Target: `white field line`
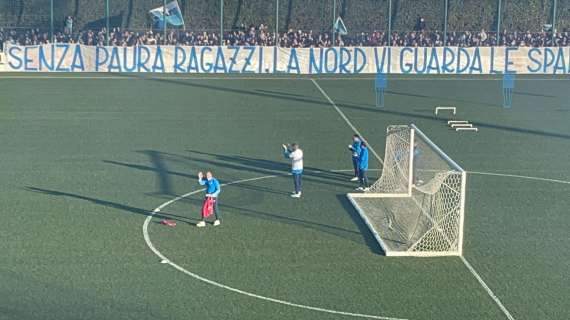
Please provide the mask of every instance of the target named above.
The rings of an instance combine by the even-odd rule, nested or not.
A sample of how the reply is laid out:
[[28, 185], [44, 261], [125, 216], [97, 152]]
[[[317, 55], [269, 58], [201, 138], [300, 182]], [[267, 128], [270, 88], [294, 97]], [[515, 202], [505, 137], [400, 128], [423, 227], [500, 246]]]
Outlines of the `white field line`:
[[[477, 272], [463, 256], [461, 256], [461, 260], [471, 273], [486, 291], [493, 300], [509, 320], [515, 320], [511, 314], [504, 306], [500, 300], [492, 291]], [[313, 78], [312, 81], [317, 88], [322, 94], [331, 104], [334, 108], [341, 116], [345, 121], [353, 130], [353, 131], [361, 136], [364, 141], [365, 139], [352, 124], [347, 118], [344, 114], [336, 105], [324, 90], [320, 86]], [[382, 159], [380, 157], [373, 149], [371, 145], [367, 143], [368, 147], [379, 161], [383, 163]]]
[[[206, 189], [202, 188], [185, 194], [168, 201], [162, 204], [158, 207], [145, 219], [142, 230], [145, 241], [147, 245], [161, 260], [165, 260], [167, 264], [181, 272], [196, 279], [214, 286], [240, 294], [254, 298], [297, 308], [333, 314], [354, 317], [387, 320], [407, 320], [407, 319], [356, 313], [334, 310], [323, 308], [299, 304], [260, 295], [228, 286], [201, 276], [190, 271], [171, 261], [156, 248], [151, 241], [149, 236], [148, 227], [152, 218], [164, 208], [173, 203], [194, 194], [204, 191]], [[223, 184], [221, 186], [226, 186], [246, 182], [278, 177], [284, 175], [271, 175], [247, 179], [240, 180]], [[347, 171], [345, 170], [330, 170], [333, 171]]]
[[469, 262], [466, 260], [464, 256], [460, 256], [460, 258], [464, 264], [474, 276], [476, 279], [492, 299], [494, 301], [509, 320], [515, 320], [514, 318], [508, 310], [499, 299], [488, 286], [485, 282], [479, 275]]
[[538, 181], [551, 182], [565, 184], [569, 184], [570, 186], [570, 181], [568, 181], [553, 179], [538, 177], [527, 176], [511, 174], [493, 173], [488, 172], [484, 172], [468, 171], [469, 174], [487, 175], [494, 176], [508, 177], [515, 178], [534, 180]]
[[361, 137], [363, 141], [365, 141], [368, 146], [368, 148], [383, 165], [383, 161], [381, 158], [371, 146], [365, 138], [359, 131], [350, 121], [346, 116], [328, 95], [314, 79], [310, 79], [316, 87], [321, 93], [329, 102], [341, 117], [348, 125], [353, 131], [353, 132], [357, 134]]
[[[161, 260], [165, 260], [172, 267], [196, 279], [215, 286], [240, 294], [267, 301], [304, 309], [328, 313], [357, 317], [377, 319], [396, 320], [400, 320], [397, 318], [383, 317], [379, 316], [345, 312], [309, 306], [302, 305], [281, 300], [267, 297], [234, 288], [208, 279], [191, 272], [171, 261], [164, 255], [152, 244], [148, 231], [149, 224], [153, 217], [164, 208], [173, 203], [189, 196], [206, 190], [202, 188], [185, 194], [164, 203], [155, 209], [145, 220], [143, 227], [143, 234], [147, 245]], [[461, 257], [462, 261], [466, 266], [474, 275], [477, 280], [506, 315], [509, 320], [514, 320], [509, 312], [477, 273], [468, 261]], [[567, 181], [537, 177], [507, 174], [500, 173], [480, 172], [468, 172], [471, 174], [518, 178], [525, 179], [558, 183], [566, 184], [570, 184], [570, 181]], [[280, 175], [271, 175], [267, 176], [243, 180], [222, 184], [224, 186], [251, 181], [277, 177]], [[325, 172], [351, 172], [352, 168], [342, 170], [332, 170], [308, 171], [317, 174]], [[370, 169], [370, 171], [378, 171], [381, 169]]]

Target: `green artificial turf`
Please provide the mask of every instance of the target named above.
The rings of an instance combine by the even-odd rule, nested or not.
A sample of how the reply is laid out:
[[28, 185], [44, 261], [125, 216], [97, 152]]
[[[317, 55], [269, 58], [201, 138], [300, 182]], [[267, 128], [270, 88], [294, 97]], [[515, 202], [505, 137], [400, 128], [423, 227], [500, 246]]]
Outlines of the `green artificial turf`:
[[[220, 201], [223, 225], [201, 229], [192, 227], [199, 217], [202, 192], [169, 204], [149, 223], [148, 232], [153, 245], [176, 265], [204, 278], [257, 295], [303, 305], [346, 312], [409, 319], [507, 319], [501, 310], [458, 257], [432, 258], [386, 258], [344, 195], [354, 188], [349, 170], [352, 165], [346, 147], [353, 132], [309, 78], [202, 77], [97, 75], [26, 75], [4, 74], [0, 76], [0, 138], [2, 142], [2, 222], [0, 228], [0, 319], [348, 319], [352, 317], [305, 309], [248, 296], [201, 281], [164, 263], [147, 247], [141, 227], [152, 210], [171, 199], [201, 188], [196, 179], [197, 170], [212, 170], [222, 183], [265, 176], [275, 177], [224, 186]], [[389, 81], [385, 109], [374, 106], [373, 78], [324, 78], [316, 81], [379, 154], [383, 155], [386, 125], [416, 123], [440, 147], [469, 172], [465, 231], [464, 256], [516, 319], [570, 319], [568, 273], [570, 184], [476, 173], [499, 173], [570, 181], [570, 107], [567, 100], [570, 80], [547, 81], [529, 78], [517, 82], [512, 110], [501, 109], [500, 79], [471, 78], [440, 81], [436, 77], [397, 77]], [[296, 140], [304, 150], [306, 170], [302, 200], [291, 199], [292, 181], [279, 145]], [[434, 117], [433, 106], [440, 104], [458, 107], [457, 119], [472, 120], [481, 130], [477, 133], [455, 133], [445, 126], [446, 115]], [[161, 218], [174, 219], [178, 224], [174, 229], [159, 224]], [[381, 164], [373, 159], [371, 166], [378, 170]]]

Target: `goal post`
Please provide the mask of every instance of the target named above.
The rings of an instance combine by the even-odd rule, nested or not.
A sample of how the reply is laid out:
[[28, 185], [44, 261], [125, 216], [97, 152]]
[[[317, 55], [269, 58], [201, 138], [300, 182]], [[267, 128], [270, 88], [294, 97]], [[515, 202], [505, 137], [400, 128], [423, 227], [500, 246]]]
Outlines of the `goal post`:
[[434, 143], [416, 126], [412, 124], [391, 126], [387, 128], [386, 144], [381, 176], [370, 188], [369, 192], [359, 193], [348, 193], [348, 198], [367, 225], [387, 256], [437, 256], [462, 255], [465, 202], [466, 172]]

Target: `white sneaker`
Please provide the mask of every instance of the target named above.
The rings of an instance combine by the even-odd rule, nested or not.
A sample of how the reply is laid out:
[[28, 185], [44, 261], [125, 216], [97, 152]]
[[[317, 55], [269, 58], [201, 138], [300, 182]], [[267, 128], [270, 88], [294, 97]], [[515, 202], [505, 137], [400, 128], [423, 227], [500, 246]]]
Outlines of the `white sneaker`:
[[296, 198], [300, 198], [301, 196], [301, 192], [297, 193], [295, 193], [291, 195], [291, 197]]
[[217, 226], [221, 224], [220, 220], [216, 219], [213, 223], [214, 226]]
[[200, 222], [196, 224], [196, 227], [202, 228], [200, 227], [205, 227], [206, 225], [205, 221], [200, 221]]
[[360, 179], [358, 177], [354, 177], [349, 180], [351, 181], [357, 181]]
[[368, 187], [367, 187], [362, 190], [366, 192], [367, 192], [371, 189]]
[[365, 189], [362, 187], [358, 187], [354, 189], [357, 191], [362, 191]]

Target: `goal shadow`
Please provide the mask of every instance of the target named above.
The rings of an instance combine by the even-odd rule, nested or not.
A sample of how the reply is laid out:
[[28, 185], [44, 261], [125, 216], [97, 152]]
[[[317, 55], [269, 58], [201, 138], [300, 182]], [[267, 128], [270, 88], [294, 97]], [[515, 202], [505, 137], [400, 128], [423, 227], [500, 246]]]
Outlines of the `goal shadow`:
[[343, 209], [347, 212], [349, 216], [360, 232], [365, 243], [367, 245], [371, 252], [384, 256], [386, 256], [386, 254], [377, 241], [371, 231], [366, 225], [359, 214], [354, 207], [347, 198], [345, 194], [340, 194], [336, 196]]

